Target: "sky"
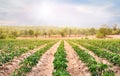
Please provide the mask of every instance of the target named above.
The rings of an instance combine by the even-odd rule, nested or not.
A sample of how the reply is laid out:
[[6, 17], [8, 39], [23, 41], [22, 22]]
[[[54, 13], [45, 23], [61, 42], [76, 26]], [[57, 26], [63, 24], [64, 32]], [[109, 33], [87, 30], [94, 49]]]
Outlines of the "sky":
[[73, 27], [71, 26], [82, 27], [98, 27], [101, 25], [106, 24], [110, 26], [111, 26], [114, 24], [118, 24], [119, 27], [120, 25], [120, 0], [0, 0], [0, 25], [21, 25], [19, 26], [26, 25], [40, 25], [45, 26], [43, 25], [52, 26], [68, 26]]

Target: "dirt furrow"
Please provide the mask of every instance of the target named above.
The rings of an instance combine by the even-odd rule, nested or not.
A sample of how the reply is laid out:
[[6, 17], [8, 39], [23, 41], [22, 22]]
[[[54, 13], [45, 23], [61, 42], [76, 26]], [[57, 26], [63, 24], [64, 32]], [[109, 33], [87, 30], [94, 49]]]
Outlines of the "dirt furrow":
[[101, 58], [99, 57], [94, 53], [90, 50], [89, 50], [84, 47], [80, 45], [78, 45], [79, 47], [87, 52], [92, 56], [94, 57], [97, 62], [101, 62], [108, 65], [113, 66], [110, 68], [108, 68], [114, 71], [115, 72], [115, 76], [120, 76], [120, 67], [118, 66], [116, 66], [114, 65], [104, 58]]
[[57, 43], [46, 52], [40, 59], [38, 63], [35, 67], [33, 67], [31, 72], [26, 75], [27, 76], [52, 76], [53, 68], [54, 70], [53, 65], [54, 55], [57, 50], [57, 49], [60, 44], [60, 42]]
[[97, 62], [101, 63], [102, 61], [102, 63], [110, 65], [110, 63], [104, 59], [99, 57], [94, 53], [90, 50], [89, 50], [84, 47], [80, 45], [78, 45], [79, 47], [80, 48], [84, 50], [89, 54], [94, 57]]
[[72, 76], [91, 76], [87, 66], [86, 67], [85, 63], [82, 62], [77, 55], [77, 54], [69, 44], [65, 41], [65, 51], [66, 49], [68, 63], [66, 64], [68, 65], [67, 70], [70, 74]]
[[46, 44], [39, 47], [34, 49], [35, 50], [31, 50], [28, 52], [23, 54], [19, 57], [18, 58], [14, 58], [12, 61], [7, 63], [1, 67], [0, 68], [0, 76], [10, 76], [10, 74], [12, 74], [15, 70], [15, 69], [19, 68], [19, 63], [23, 61], [24, 59], [28, 57], [34, 53], [38, 50], [44, 47], [45, 46], [46, 46]]

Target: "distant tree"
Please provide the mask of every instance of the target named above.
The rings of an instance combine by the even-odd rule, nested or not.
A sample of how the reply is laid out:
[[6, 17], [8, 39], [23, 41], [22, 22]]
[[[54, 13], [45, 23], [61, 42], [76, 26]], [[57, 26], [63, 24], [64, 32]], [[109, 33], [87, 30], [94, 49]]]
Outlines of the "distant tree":
[[62, 37], [65, 37], [65, 34], [62, 30], [60, 33]]
[[98, 32], [97, 31], [96, 37], [99, 38], [105, 38], [106, 35], [104, 33]]
[[0, 33], [1, 35], [3, 31], [0, 27]]
[[107, 37], [105, 36], [111, 34], [111, 29], [105, 27], [101, 27], [97, 32], [96, 35], [98, 38], [102, 38]]
[[79, 33], [80, 35], [84, 35], [85, 34], [84, 29], [79, 29]]
[[84, 31], [84, 35], [87, 37], [89, 35], [91, 35], [91, 31], [90, 33], [89, 29], [85, 29]]
[[119, 30], [117, 26], [119, 25], [115, 24], [114, 24], [112, 28], [113, 29], [112, 32], [113, 35], [118, 34], [119, 34], [120, 31]]
[[11, 34], [7, 37], [11, 39], [16, 39], [16, 36], [15, 36]]
[[106, 37], [107, 33], [106, 32], [106, 28], [103, 27], [101, 28], [97, 31], [96, 36], [98, 38], [102, 38]]
[[[101, 29], [100, 27], [96, 34], [97, 37], [101, 37], [102, 38], [106, 37], [106, 35], [110, 35], [113, 34], [113, 29], [110, 28], [106, 25], [102, 25]], [[116, 26], [114, 26], [114, 30], [116, 30]]]
[[18, 36], [18, 32], [17, 31], [13, 31], [11, 34], [16, 37]]
[[89, 35], [95, 35], [96, 33], [96, 29], [94, 28], [90, 28], [88, 32], [91, 34]]
[[64, 33], [64, 37], [68, 35], [69, 33], [67, 26], [66, 28], [63, 28], [62, 31], [63, 35]]
[[66, 28], [62, 28], [60, 31], [60, 35], [63, 37], [65, 37], [68, 33], [68, 29]]
[[30, 36], [33, 36], [34, 35], [34, 31], [30, 29], [28, 32]]
[[42, 34], [45, 38], [47, 35], [47, 33], [45, 29], [42, 31]]
[[92, 30], [88, 29], [79, 29], [79, 34], [82, 35], [86, 36], [91, 35], [91, 32], [90, 31]]
[[109, 35], [113, 34], [112, 33], [112, 29], [111, 28], [107, 28], [106, 30], [106, 34]]
[[38, 37], [40, 33], [38, 32], [40, 31], [36, 31], [34, 35], [36, 38]]
[[7, 38], [7, 34], [5, 33], [1, 33], [0, 35], [0, 39], [6, 39]]
[[26, 30], [24, 30], [23, 35], [28, 35], [28, 31]]
[[52, 29], [51, 29], [49, 30], [48, 31], [48, 36], [50, 37], [52, 37], [50, 36], [54, 34], [54, 30]]
[[120, 28], [117, 30], [119, 35], [120, 35]]
[[71, 36], [72, 32], [73, 32], [71, 28], [69, 28], [68, 31], [69, 38]]
[[114, 31], [117, 30], [117, 26], [119, 25], [115, 24], [112, 26]]
[[73, 33], [76, 37], [77, 35], [79, 32], [80, 31], [76, 28], [73, 28]]

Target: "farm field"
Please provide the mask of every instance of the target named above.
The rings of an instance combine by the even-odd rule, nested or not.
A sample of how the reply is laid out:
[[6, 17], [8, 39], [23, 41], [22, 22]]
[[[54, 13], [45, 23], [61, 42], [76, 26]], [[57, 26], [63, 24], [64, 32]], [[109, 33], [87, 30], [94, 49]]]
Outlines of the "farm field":
[[4, 40], [0, 40], [0, 76], [119, 76], [120, 74], [120, 39], [104, 39], [106, 40], [100, 39], [93, 39], [95, 40], [89, 39], [75, 39], [49, 40], [38, 40], [32, 39], [27, 40], [17, 39], [13, 40], [5, 39], [7, 40], [2, 39]]
[[120, 7], [120, 0], [0, 0], [0, 76], [120, 76]]

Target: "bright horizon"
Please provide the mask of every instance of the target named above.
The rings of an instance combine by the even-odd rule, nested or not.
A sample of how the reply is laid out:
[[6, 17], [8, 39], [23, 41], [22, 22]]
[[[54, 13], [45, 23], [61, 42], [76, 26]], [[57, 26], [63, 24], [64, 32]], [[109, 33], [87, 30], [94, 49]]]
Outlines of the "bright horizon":
[[98, 27], [103, 24], [107, 24], [110, 26], [114, 24], [118, 24], [119, 28], [120, 26], [120, 11], [119, 7], [120, 1], [118, 0], [99, 0], [101, 1], [93, 0], [84, 0], [86, 1], [80, 0], [43, 0], [7, 0], [9, 1], [4, 0], [0, 0], [0, 25], [37, 25], [62, 26], [66, 26], [73, 27], [71, 26], [84, 27]]

